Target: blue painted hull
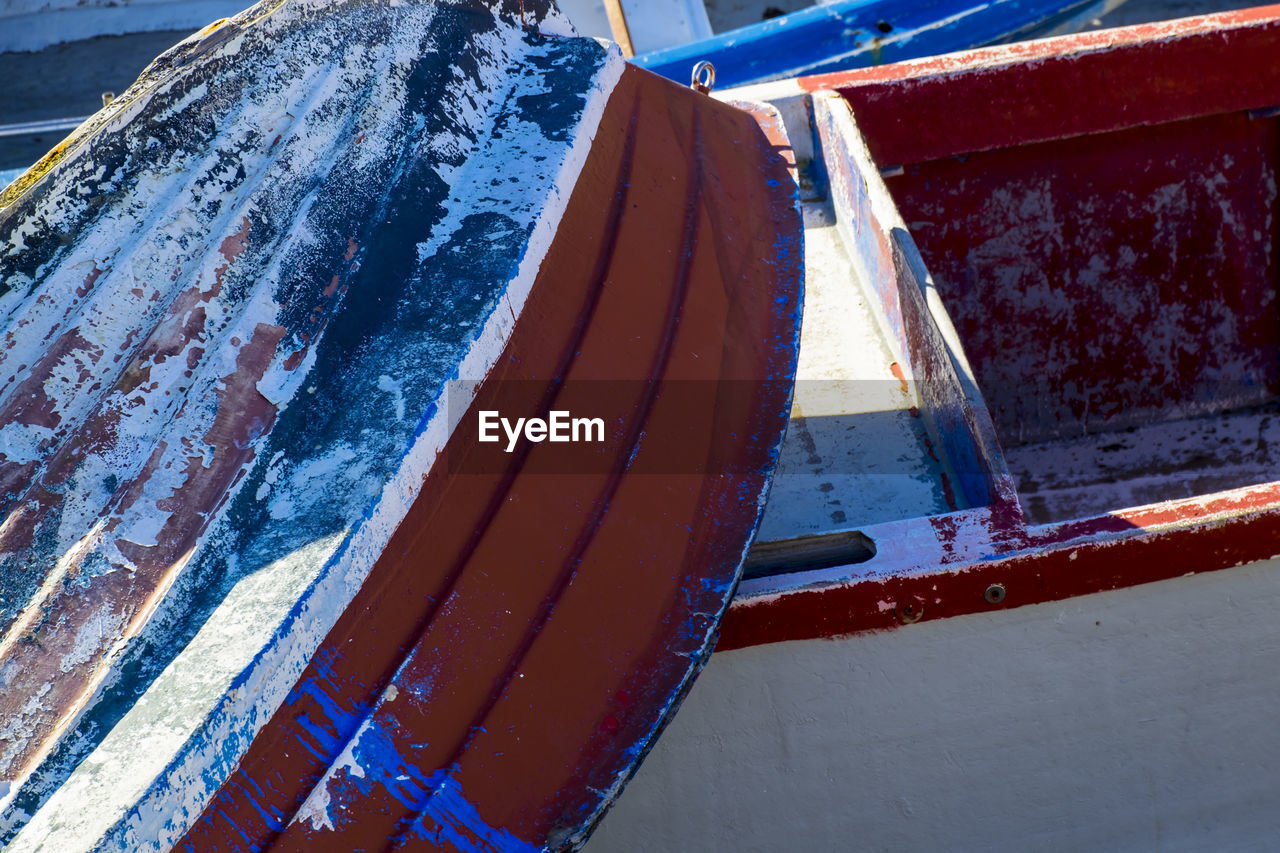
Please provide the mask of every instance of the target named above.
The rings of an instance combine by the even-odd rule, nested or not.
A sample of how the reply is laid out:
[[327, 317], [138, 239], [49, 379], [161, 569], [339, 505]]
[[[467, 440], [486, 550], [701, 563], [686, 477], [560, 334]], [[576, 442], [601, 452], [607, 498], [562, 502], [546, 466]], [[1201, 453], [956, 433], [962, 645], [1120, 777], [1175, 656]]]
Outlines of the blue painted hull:
[[950, 0], [846, 0], [828, 5], [815, 6], [696, 42], [636, 56], [635, 63], [678, 82], [688, 83], [693, 64], [704, 59], [714, 63], [717, 86], [721, 88], [895, 62], [1056, 32], [1087, 16], [1102, 5], [1098, 0], [996, 0], [987, 3]]

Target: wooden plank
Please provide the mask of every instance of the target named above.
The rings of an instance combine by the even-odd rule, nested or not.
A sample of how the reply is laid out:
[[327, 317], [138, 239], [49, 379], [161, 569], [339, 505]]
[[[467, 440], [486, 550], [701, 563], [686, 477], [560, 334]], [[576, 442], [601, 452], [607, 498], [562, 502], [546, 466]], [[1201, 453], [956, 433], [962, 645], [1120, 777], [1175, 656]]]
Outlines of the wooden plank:
[[898, 366], [895, 377], [915, 389], [935, 447], [947, 470], [938, 473], [950, 509], [998, 504], [1013, 505], [1013, 490], [989, 414], [951, 320], [855, 125], [847, 105], [837, 97], [819, 96], [814, 98], [814, 121], [830, 195], [835, 208], [837, 224], [860, 279], [868, 285], [878, 301], [878, 310]]
[[624, 56], [628, 58], [634, 57], [636, 53], [631, 37], [625, 13], [620, 0], [603, 0], [610, 28], [613, 38], [619, 45]]
[[1010, 448], [1006, 454], [1029, 518], [1038, 524], [1092, 516], [1117, 508], [1135, 507], [1272, 482], [1280, 475], [1280, 466], [1269, 451], [1280, 442], [1280, 423], [1275, 402], [1263, 406], [1179, 420], [1155, 422], [1136, 427]]
[[744, 564], [744, 577], [749, 578], [776, 575], [857, 564], [871, 560], [877, 552], [874, 542], [859, 531], [846, 531], [779, 541], [759, 542], [752, 547]]

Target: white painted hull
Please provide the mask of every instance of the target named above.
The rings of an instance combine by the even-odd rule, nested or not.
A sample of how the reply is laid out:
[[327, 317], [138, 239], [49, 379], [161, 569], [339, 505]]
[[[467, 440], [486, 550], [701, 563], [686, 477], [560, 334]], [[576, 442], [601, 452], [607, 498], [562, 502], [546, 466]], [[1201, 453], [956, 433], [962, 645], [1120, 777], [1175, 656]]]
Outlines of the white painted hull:
[[[792, 421], [754, 553], [714, 655], [679, 713], [588, 847], [589, 853], [664, 851], [1269, 851], [1280, 849], [1280, 749], [1273, 736], [1279, 716], [1280, 470], [1272, 450], [1275, 386], [1247, 379], [1249, 358], [1275, 358], [1280, 339], [1238, 331], [1252, 321], [1275, 327], [1276, 110], [1280, 6], [944, 56], [734, 92], [778, 106], [804, 173], [806, 318]], [[1184, 207], [1181, 219], [1159, 219], [1173, 253], [1167, 295], [1117, 309], [1095, 296], [1135, 293], [1144, 278], [1098, 278], [1071, 294], [1073, 266], [1055, 266], [1026, 243], [992, 252], [1005, 235], [1062, 221], [1063, 241], [1080, 240], [1106, 264], [1131, 254], [1153, 264], [1162, 246], [1114, 208], [1066, 212], [1112, 169], [1124, 204], [1160, 203], [1175, 185], [1150, 173], [1173, 162], [1188, 183], [1205, 174], [1238, 194]], [[1174, 323], [1176, 342], [1191, 342], [1180, 374], [1125, 356], [1124, 347], [1149, 345], [1169, 318], [1202, 318], [1253, 292], [1262, 307], [1235, 308], [1222, 332]], [[982, 231], [957, 228], [1000, 210], [1020, 167], [1067, 202]], [[912, 206], [964, 187], [974, 195], [942, 217]], [[1229, 181], [1194, 158], [1220, 163], [1255, 161], [1258, 178]], [[1081, 349], [1051, 320], [1060, 306], [1080, 307]], [[1037, 399], [1034, 392], [1078, 368], [1077, 351], [1108, 356]], [[1046, 174], [1087, 143], [1089, 159], [1065, 179]], [[1016, 364], [1020, 340], [1036, 368], [992, 378], [992, 367]], [[1019, 265], [1053, 282], [1052, 296], [1040, 300]], [[1203, 133], [1184, 145], [1174, 134], [1199, 122]], [[969, 303], [963, 297], [982, 281], [997, 283]], [[980, 332], [1010, 332], [985, 349]], [[1215, 358], [1237, 369], [1212, 375]], [[1237, 246], [1217, 235], [1253, 235]], [[955, 248], [937, 237], [956, 227]], [[1233, 126], [1244, 140], [1227, 149]]]
[[1280, 782], [1280, 741], [1275, 740], [1280, 674], [1274, 664], [1280, 645], [1280, 561], [1274, 561], [1006, 611], [965, 616], [850, 637], [769, 644], [715, 654], [679, 713], [586, 849], [589, 853], [817, 851], [1268, 851], [1280, 848], [1280, 816], [1273, 804]]

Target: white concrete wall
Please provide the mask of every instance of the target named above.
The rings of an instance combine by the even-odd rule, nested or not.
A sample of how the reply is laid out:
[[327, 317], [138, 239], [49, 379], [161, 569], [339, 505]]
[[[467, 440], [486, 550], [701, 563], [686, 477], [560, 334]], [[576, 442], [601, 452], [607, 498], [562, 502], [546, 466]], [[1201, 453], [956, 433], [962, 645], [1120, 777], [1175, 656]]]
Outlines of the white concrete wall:
[[51, 45], [104, 35], [119, 35], [136, 32], [194, 31], [217, 19], [230, 16], [252, 5], [253, 0], [5, 0], [0, 5], [0, 52], [40, 50]]
[[[640, 53], [710, 37], [712, 32], [703, 0], [623, 0], [622, 4], [635, 50]], [[557, 0], [557, 4], [582, 35], [613, 40], [602, 0]]]
[[590, 853], [805, 851], [1188, 851], [1275, 851], [1280, 845], [1280, 561], [1007, 611], [922, 623], [895, 631], [831, 641], [793, 642], [716, 654], [695, 686], [685, 705], [585, 850]]
[[[37, 51], [50, 45], [103, 35], [179, 30], [194, 31], [219, 18], [228, 17], [252, 5], [253, 0], [0, 0], [0, 51]], [[703, 0], [624, 0], [623, 5], [636, 51], [644, 52], [711, 36], [712, 32]], [[601, 0], [559, 0], [559, 4], [583, 35], [612, 39]]]

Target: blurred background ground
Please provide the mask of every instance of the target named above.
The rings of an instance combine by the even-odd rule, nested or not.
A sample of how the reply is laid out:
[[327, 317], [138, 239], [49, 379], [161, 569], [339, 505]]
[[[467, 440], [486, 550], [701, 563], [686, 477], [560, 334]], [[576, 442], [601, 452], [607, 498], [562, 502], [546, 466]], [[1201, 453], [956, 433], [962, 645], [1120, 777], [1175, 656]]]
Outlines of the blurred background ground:
[[[153, 32], [123, 36], [104, 36], [66, 44], [54, 45], [37, 52], [0, 53], [0, 124], [12, 124], [90, 115], [102, 106], [101, 94], [106, 91], [119, 93], [129, 86], [152, 59], [190, 33], [183, 32]], [[65, 131], [43, 136], [0, 137], [0, 170], [29, 166], [65, 136]]]
[[[103, 91], [122, 92], [155, 56], [186, 36], [187, 32], [160, 32], [121, 36], [105, 36], [69, 44], [55, 45], [38, 52], [0, 54], [0, 125], [85, 116], [100, 108]], [[1123, 6], [1092, 22], [1088, 29], [1112, 27], [1246, 7], [1257, 4], [1235, 0], [1129, 0]], [[29, 166], [64, 136], [65, 131], [38, 136], [0, 137], [0, 170]], [[721, 3], [711, 16], [713, 26], [719, 29], [745, 22], [743, 10], [730, 1]], [[809, 5], [809, 0], [778, 0], [776, 7], [783, 10]], [[758, 0], [741, 0], [743, 8], [749, 3], [758, 9]]]

